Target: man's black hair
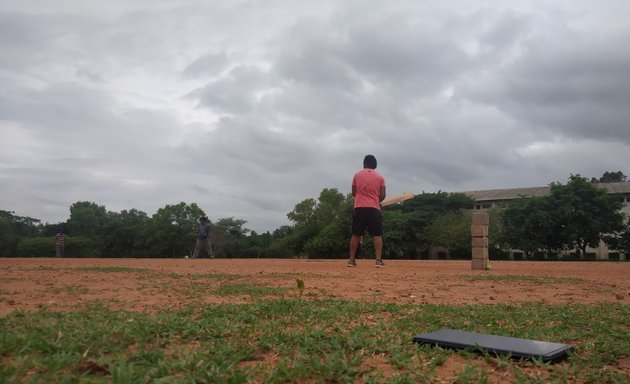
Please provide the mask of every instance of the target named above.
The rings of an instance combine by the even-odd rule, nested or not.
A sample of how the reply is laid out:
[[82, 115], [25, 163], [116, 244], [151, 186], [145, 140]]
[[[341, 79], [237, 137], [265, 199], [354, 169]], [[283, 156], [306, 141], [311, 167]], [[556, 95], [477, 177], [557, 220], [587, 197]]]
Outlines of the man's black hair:
[[377, 168], [377, 162], [376, 158], [372, 155], [366, 155], [363, 162], [364, 168], [375, 169]]

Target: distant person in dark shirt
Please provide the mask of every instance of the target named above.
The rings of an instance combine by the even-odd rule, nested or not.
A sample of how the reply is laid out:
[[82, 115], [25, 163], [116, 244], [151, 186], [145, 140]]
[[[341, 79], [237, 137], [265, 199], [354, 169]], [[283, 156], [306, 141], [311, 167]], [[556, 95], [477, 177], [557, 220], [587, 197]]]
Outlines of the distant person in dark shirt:
[[199, 229], [198, 236], [193, 254], [193, 259], [199, 258], [199, 254], [202, 248], [206, 250], [209, 258], [214, 258], [214, 254], [211, 246], [210, 239], [210, 232], [211, 228], [210, 223], [208, 217], [201, 217], [199, 220]]

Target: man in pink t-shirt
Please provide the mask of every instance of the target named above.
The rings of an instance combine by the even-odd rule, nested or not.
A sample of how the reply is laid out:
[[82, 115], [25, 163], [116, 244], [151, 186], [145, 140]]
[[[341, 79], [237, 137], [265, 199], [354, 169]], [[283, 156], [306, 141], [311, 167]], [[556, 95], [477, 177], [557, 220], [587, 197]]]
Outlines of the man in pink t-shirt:
[[376, 171], [377, 163], [376, 158], [372, 155], [368, 155], [364, 157], [363, 165], [363, 169], [355, 173], [352, 182], [352, 194], [355, 198], [354, 205], [350, 245], [350, 257], [348, 263], [348, 267], [356, 267], [355, 255], [357, 248], [366, 229], [373, 239], [374, 243], [376, 262], [376, 267], [383, 267], [384, 263], [382, 259], [382, 238], [383, 230], [380, 203], [386, 196], [386, 189], [384, 177], [380, 173]]

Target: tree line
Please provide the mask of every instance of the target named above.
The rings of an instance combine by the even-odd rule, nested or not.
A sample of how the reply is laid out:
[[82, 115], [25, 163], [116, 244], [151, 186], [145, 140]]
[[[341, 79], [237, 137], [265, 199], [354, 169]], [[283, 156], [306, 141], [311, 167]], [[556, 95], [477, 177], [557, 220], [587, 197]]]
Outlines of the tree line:
[[[40, 257], [54, 255], [54, 236], [60, 230], [68, 235], [65, 256], [70, 257], [85, 257], [180, 258], [191, 254], [195, 243], [198, 219], [206, 213], [195, 203], [182, 202], [160, 208], [152, 217], [137, 209], [112, 212], [94, 202], [80, 201], [71, 205], [69, 220], [51, 225], [34, 218], [18, 216], [14, 212], [0, 210], [0, 257]], [[505, 258], [509, 249], [521, 249], [527, 257], [546, 259], [564, 250], [577, 250], [578, 254], [585, 255], [588, 247], [597, 247], [601, 241], [622, 252], [630, 253], [630, 227], [622, 212], [623, 203], [596, 185], [601, 182], [626, 180], [624, 173], [606, 172], [602, 178], [589, 180], [578, 175], [571, 175], [567, 183], [550, 183], [550, 195], [542, 197], [520, 197], [503, 206], [491, 208], [490, 246], [491, 258]], [[232, 258], [348, 258], [348, 253], [353, 199], [350, 194], [344, 195], [334, 188], [326, 188], [315, 198], [308, 198], [298, 203], [286, 216], [292, 224], [282, 226], [271, 232], [259, 233], [247, 229], [245, 220], [229, 217], [212, 221], [211, 241], [217, 257]], [[469, 258], [471, 250], [470, 228], [473, 199], [462, 193], [422, 193], [407, 201], [383, 209], [384, 235], [384, 257], [388, 259], [428, 259], [430, 249], [440, 246], [447, 248], [451, 258]], [[365, 241], [365, 256], [373, 255], [370, 241]]]

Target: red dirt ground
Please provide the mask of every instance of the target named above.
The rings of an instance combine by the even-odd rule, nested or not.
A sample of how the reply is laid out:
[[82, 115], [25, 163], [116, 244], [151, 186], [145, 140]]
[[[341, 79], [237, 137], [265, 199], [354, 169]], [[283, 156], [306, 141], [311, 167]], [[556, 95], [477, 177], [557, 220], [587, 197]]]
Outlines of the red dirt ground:
[[[296, 278], [305, 281], [304, 299], [341, 299], [401, 303], [488, 304], [530, 302], [591, 304], [605, 302], [630, 303], [630, 262], [536, 262], [492, 261], [492, 271], [472, 271], [470, 261], [387, 261], [387, 268], [375, 268], [373, 260], [358, 260], [358, 268], [347, 268], [344, 260], [213, 259], [76, 259], [54, 258], [0, 258], [0, 317], [18, 309], [29, 311], [45, 306], [52, 310], [68, 310], [78, 304], [95, 301], [107, 302], [112, 308], [142, 311], [152, 311], [162, 307], [178, 308], [197, 303], [251, 302], [251, 295], [217, 295], [209, 292], [223, 284], [242, 284], [287, 289], [285, 295], [297, 295]], [[199, 287], [200, 281], [207, 293], [187, 290], [186, 286]], [[122, 270], [112, 271], [112, 266]]]

